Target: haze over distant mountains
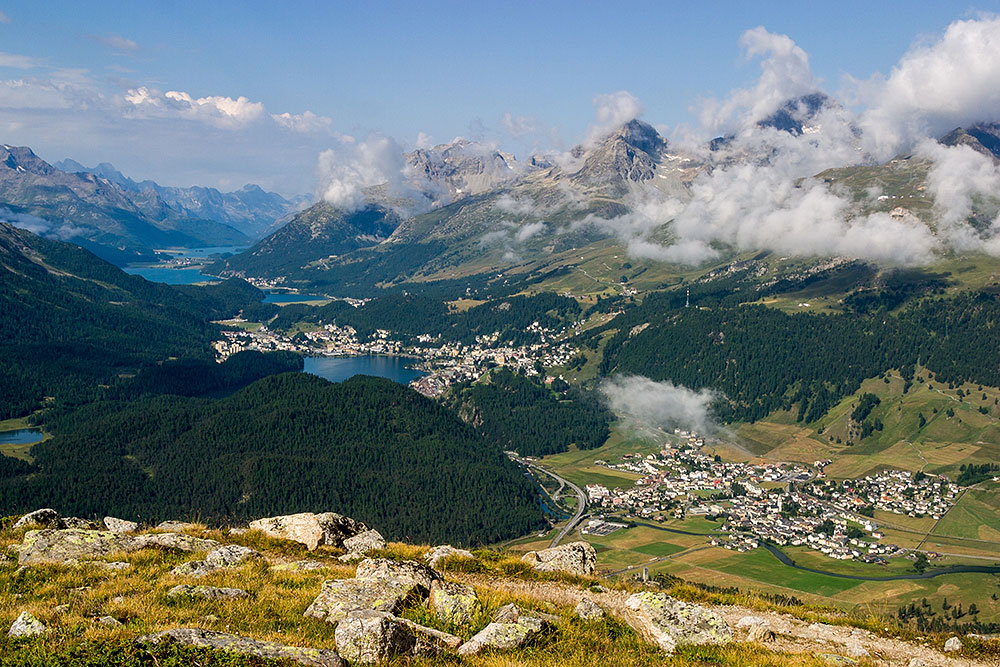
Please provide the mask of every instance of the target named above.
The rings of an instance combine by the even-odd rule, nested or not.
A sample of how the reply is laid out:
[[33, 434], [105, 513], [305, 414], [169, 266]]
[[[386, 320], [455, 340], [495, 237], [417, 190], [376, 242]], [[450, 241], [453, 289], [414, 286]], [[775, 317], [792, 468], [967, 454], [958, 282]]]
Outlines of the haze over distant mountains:
[[34, 154], [30, 148], [4, 145], [0, 148], [0, 217], [37, 233], [82, 244], [107, 259], [120, 263], [142, 257], [151, 258], [153, 248], [242, 245], [261, 235], [278, 220], [306, 204], [306, 198], [288, 199], [250, 184], [232, 193], [222, 193], [212, 188], [181, 188], [161, 186], [151, 181], [135, 182], [105, 162], [90, 170], [69, 159], [52, 166]]

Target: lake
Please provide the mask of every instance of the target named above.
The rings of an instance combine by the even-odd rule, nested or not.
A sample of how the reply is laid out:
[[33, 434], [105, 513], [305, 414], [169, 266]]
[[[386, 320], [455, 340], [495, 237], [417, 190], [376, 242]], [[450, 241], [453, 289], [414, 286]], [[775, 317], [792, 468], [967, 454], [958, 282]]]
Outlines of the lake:
[[0, 444], [33, 444], [39, 442], [43, 439], [43, 434], [41, 430], [36, 428], [27, 428], [8, 431], [0, 431]]
[[[219, 278], [202, 274], [199, 268], [183, 267], [154, 266], [130, 266], [123, 269], [126, 273], [141, 276], [149, 281], [175, 285], [191, 284], [208, 281], [217, 281]], [[246, 246], [216, 246], [212, 247], [161, 251], [175, 258], [207, 259], [224, 254], [234, 254], [246, 249]]]
[[285, 292], [270, 292], [265, 294], [264, 303], [272, 303], [277, 304], [302, 302], [324, 300], [328, 300], [324, 295], [301, 294], [297, 294]]
[[173, 268], [153, 266], [149, 267], [126, 267], [122, 269], [127, 273], [140, 276], [150, 281], [174, 285], [192, 284], [207, 281], [217, 281], [219, 278], [203, 275], [199, 268]]
[[415, 379], [424, 376], [426, 372], [406, 367], [420, 361], [416, 359], [405, 357], [380, 356], [335, 357], [319, 356], [321, 357], [305, 357], [304, 362], [304, 372], [310, 373], [334, 382], [339, 382], [356, 375], [367, 375], [387, 378], [404, 385]]

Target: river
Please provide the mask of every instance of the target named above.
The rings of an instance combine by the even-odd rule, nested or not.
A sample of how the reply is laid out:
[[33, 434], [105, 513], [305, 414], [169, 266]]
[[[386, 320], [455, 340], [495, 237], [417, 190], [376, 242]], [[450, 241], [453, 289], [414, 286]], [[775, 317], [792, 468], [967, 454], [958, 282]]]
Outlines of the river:
[[368, 375], [386, 378], [405, 385], [414, 380], [427, 374], [423, 371], [408, 367], [418, 362], [418, 359], [394, 356], [364, 356], [342, 357], [314, 356], [304, 358], [304, 371], [324, 378], [332, 382], [339, 382], [356, 375]]

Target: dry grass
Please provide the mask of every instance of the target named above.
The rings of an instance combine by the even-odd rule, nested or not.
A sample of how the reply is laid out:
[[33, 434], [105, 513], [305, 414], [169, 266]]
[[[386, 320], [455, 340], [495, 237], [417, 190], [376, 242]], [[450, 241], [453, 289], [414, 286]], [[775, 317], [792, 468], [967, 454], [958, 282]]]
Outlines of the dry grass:
[[[173, 586], [194, 580], [169, 574], [173, 567], [200, 555], [152, 549], [106, 558], [128, 562], [132, 567], [121, 571], [74, 565], [43, 565], [19, 570], [12, 560], [0, 565], [0, 627], [8, 627], [22, 611], [31, 612], [51, 629], [46, 637], [33, 640], [12, 640], [0, 636], [0, 656], [21, 656], [26, 664], [74, 664], [75, 658], [56, 657], [91, 651], [116, 653], [142, 635], [174, 627], [193, 626], [291, 645], [334, 649], [334, 625], [302, 616], [326, 579], [352, 577], [356, 566], [338, 561], [339, 550], [323, 548], [308, 553], [301, 545], [251, 532], [239, 536], [220, 531], [194, 529], [190, 532], [222, 542], [247, 545], [264, 553], [270, 562], [258, 561], [196, 579], [200, 585], [241, 588], [252, 593], [249, 599], [229, 601], [171, 599], [166, 594]], [[534, 572], [516, 556], [483, 550], [475, 553], [475, 560], [447, 559], [437, 566], [447, 577], [474, 582], [484, 609], [470, 622], [456, 627], [438, 620], [421, 602], [413, 603], [401, 613], [412, 620], [468, 639], [487, 624], [494, 610], [513, 601], [524, 608], [562, 616], [563, 622], [525, 649], [507, 653], [489, 653], [461, 660], [462, 664], [490, 666], [517, 665], [730, 665], [819, 666], [827, 663], [807, 655], [777, 653], [757, 645], [738, 643], [724, 646], [686, 647], [670, 657], [639, 639], [631, 629], [612, 616], [598, 622], [582, 622], [571, 613], [577, 597], [600, 586], [621, 598], [639, 587], [631, 582], [608, 583], [595, 578]], [[747, 609], [791, 614], [803, 620], [852, 625], [883, 632], [885, 618], [873, 615], [870, 619], [852, 617], [829, 608], [803, 605], [787, 607], [754, 595], [707, 592], [692, 585], [676, 584], [668, 592], [678, 598], [702, 603], [738, 605]], [[376, 556], [421, 560], [428, 547], [392, 543]], [[322, 562], [325, 569], [308, 571], [275, 570], [271, 565], [305, 558]], [[0, 549], [21, 541], [25, 531], [0, 530]], [[403, 661], [415, 665], [459, 663], [457, 656]], [[97, 620], [104, 615], [114, 617], [123, 625], [108, 628]], [[92, 664], [160, 664], [162, 655], [151, 662], [96, 662]], [[227, 658], [226, 665], [268, 664]], [[891, 634], [904, 635], [901, 628], [892, 628]], [[560, 590], [575, 594], [555, 595]]]

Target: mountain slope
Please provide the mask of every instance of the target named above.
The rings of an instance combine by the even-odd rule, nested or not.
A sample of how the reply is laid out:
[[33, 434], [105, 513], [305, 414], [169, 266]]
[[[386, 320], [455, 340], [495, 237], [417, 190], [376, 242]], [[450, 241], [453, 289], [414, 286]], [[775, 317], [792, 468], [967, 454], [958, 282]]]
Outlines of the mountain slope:
[[120, 374], [134, 373], [138, 368], [171, 357], [213, 359], [209, 343], [218, 337], [218, 327], [209, 321], [236, 314], [245, 305], [261, 301], [262, 293], [238, 279], [214, 286], [176, 288], [131, 276], [76, 245], [45, 239], [0, 222], [0, 378], [2, 418], [21, 415], [37, 407], [44, 396], [67, 398], [83, 395]]
[[332, 508], [373, 525], [387, 537], [472, 544], [489, 543], [522, 535], [541, 525], [541, 511], [532, 484], [496, 445], [484, 440], [446, 408], [408, 388], [389, 380], [362, 376], [336, 384], [308, 374], [288, 373], [265, 378], [226, 398], [213, 401], [164, 397], [130, 402], [94, 403], [47, 425], [57, 436], [32, 448], [36, 468], [34, 477], [7, 478], [0, 486], [0, 505], [6, 507], [53, 506], [64, 512], [90, 515], [105, 511], [149, 521], [196, 514], [213, 521]]
[[150, 248], [177, 246], [235, 245], [247, 242], [247, 237], [236, 229], [216, 221], [192, 219], [171, 208], [157, 198], [134, 201], [128, 192], [111, 182], [89, 173], [70, 174], [55, 168], [39, 158], [28, 148], [3, 145], [0, 149], [0, 208], [0, 214], [10, 220], [28, 221], [32, 228], [54, 238], [69, 239], [99, 251], [105, 247], [128, 251], [135, 255], [150, 255]]

